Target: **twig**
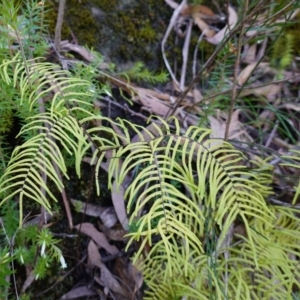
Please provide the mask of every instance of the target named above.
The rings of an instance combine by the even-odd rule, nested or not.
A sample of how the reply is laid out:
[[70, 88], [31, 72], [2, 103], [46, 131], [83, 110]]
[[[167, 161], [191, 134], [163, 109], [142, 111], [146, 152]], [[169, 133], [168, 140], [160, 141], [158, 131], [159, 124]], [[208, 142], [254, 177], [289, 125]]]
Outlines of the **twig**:
[[232, 91], [232, 95], [231, 104], [228, 117], [226, 124], [226, 126], [224, 139], [226, 142], [228, 138], [230, 125], [233, 112], [237, 98], [237, 81], [239, 70], [241, 56], [241, 52], [243, 44], [243, 40], [245, 24], [244, 20], [246, 19], [246, 15], [248, 8], [249, 5], [248, 0], [245, 0], [245, 5], [243, 9], [243, 15], [241, 23], [242, 24], [241, 29], [241, 33], [238, 42], [237, 52], [235, 64], [234, 69], [234, 77]]
[[196, 76], [197, 59], [198, 50], [200, 42], [203, 40], [204, 35], [206, 31], [206, 30], [205, 28], [199, 37], [194, 51], [193, 60], [193, 65], [192, 70], [193, 78], [197, 77]]
[[[73, 225], [72, 216], [69, 204], [66, 193], [65, 189], [63, 186], [61, 193], [66, 212], [67, 217], [70, 228], [73, 228]], [[54, 169], [58, 178], [60, 182], [63, 182], [60, 170], [59, 169], [53, 158], [51, 158]], [[39, 109], [40, 113], [45, 113], [45, 109], [43, 97], [38, 99]], [[45, 127], [48, 129], [48, 132], [51, 132], [51, 128], [49, 123], [48, 122], [44, 122]], [[56, 150], [52, 146], [51, 149], [54, 158], [57, 155]], [[49, 140], [53, 141], [55, 144], [55, 142], [54, 138], [50, 135], [48, 136]], [[54, 82], [54, 86], [57, 87], [57, 84], [56, 86]], [[44, 217], [45, 215], [45, 209], [44, 211]], [[47, 75], [46, 78], [48, 79]]]
[[60, 0], [59, 2], [59, 6], [57, 20], [55, 30], [55, 47], [57, 52], [60, 52], [61, 33], [61, 30], [63, 22], [65, 6], [66, 0]]
[[271, 132], [270, 136], [269, 136], [267, 141], [265, 145], [265, 147], [269, 147], [270, 143], [271, 145], [272, 139], [273, 139], [279, 125], [279, 124], [278, 120], [277, 120], [275, 125]]
[[[249, 19], [251, 19], [261, 8], [261, 3], [258, 3], [258, 4], [255, 8], [247, 17], [243, 22], [236, 25], [223, 40], [219, 46], [218, 46], [214, 52], [206, 62], [193, 80], [189, 85], [185, 91], [181, 93], [173, 107], [169, 109], [167, 113], [164, 117], [165, 120], [175, 113], [180, 104], [184, 98], [185, 98], [196, 82], [198, 82], [202, 75], [209, 67], [215, 63], [216, 58], [219, 53], [235, 34], [239, 31], [243, 24], [245, 22]], [[162, 50], [164, 50], [164, 45], [162, 45]], [[165, 44], [165, 39], [164, 42]]]
[[182, 9], [186, 4], [187, 0], [183, 0], [179, 6], [175, 9], [172, 16], [168, 27], [162, 41], [161, 48], [164, 61], [167, 68], [174, 82], [177, 86], [179, 86], [179, 82], [177, 80], [167, 59], [165, 50], [165, 46], [166, 42], [175, 23], [178, 18], [179, 14], [181, 13]]
[[[3, 232], [7, 241], [7, 243], [10, 247], [9, 253], [10, 257], [13, 257], [13, 248], [14, 240], [16, 233], [15, 234], [13, 238], [13, 241], [10, 240], [6, 232], [6, 230], [3, 222], [1, 216], [0, 218], [0, 224], [2, 228], [2, 232]], [[17, 286], [15, 273], [14, 260], [12, 260], [11, 263], [11, 269], [13, 270], [12, 274], [11, 274], [13, 278], [13, 282], [15, 293], [16, 299], [19, 300], [19, 296]], [[6, 275], [5, 281], [8, 283], [10, 283], [10, 275], [8, 275], [7, 277]], [[9, 299], [8, 298], [8, 294], [9, 287], [7, 287], [6, 286], [5, 291], [7, 291], [5, 300]]]
[[[245, 86], [237, 87], [237, 89], [238, 91], [243, 90], [245, 91], [250, 90], [254, 90], [258, 88], [264, 87], [272, 84], [281, 83], [289, 81], [291, 79], [296, 78], [300, 76], [300, 74], [297, 74], [297, 75], [289, 77], [285, 79], [274, 81], [272, 81], [268, 83], [256, 86], [250, 87], [243, 87]], [[214, 94], [205, 98], [201, 99], [201, 102], [204, 103], [209, 100], [212, 99], [216, 98], [217, 96], [224, 95], [231, 93], [232, 89], [229, 89], [222, 92]], [[192, 109], [200, 102], [197, 102], [190, 106], [190, 109]], [[188, 112], [186, 112], [184, 119], [188, 116]]]
[[193, 22], [190, 18], [186, 34], [184, 44], [182, 51], [183, 62], [182, 65], [180, 81], [180, 87], [179, 85], [180, 91], [183, 91], [185, 86], [185, 80], [187, 67], [188, 59], [189, 46], [190, 44], [191, 34], [193, 23]]
[[65, 274], [63, 276], [59, 277], [59, 279], [51, 286], [42, 292], [36, 295], [36, 297], [38, 297], [46, 293], [54, 288], [57, 284], [61, 282], [68, 276], [81, 264], [82, 264], [87, 257], [87, 255], [85, 255], [76, 265]]
[[289, 203], [283, 202], [274, 198], [267, 198], [267, 201], [271, 203], [276, 204], [276, 205], [286, 207], [298, 209], [300, 210], [300, 205], [293, 205]]

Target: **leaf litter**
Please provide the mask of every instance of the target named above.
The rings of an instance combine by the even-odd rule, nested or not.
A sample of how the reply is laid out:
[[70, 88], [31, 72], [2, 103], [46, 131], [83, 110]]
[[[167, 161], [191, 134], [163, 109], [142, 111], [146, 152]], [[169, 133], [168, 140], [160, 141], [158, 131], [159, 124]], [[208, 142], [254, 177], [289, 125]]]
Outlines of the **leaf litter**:
[[[241, 53], [241, 64], [239, 65], [236, 79], [230, 73], [226, 79], [226, 89], [208, 89], [196, 84], [181, 101], [174, 114], [185, 127], [189, 125], [199, 126], [205, 118], [207, 124], [212, 130], [210, 137], [216, 140], [214, 147], [225, 135], [226, 125], [229, 119], [228, 110], [228, 104], [223, 110], [210, 108], [211, 104], [217, 102], [221, 95], [231, 95], [231, 88], [235, 79], [238, 93], [237, 103], [230, 120], [228, 138], [236, 146], [247, 151], [249, 159], [256, 160], [260, 157], [271, 159], [274, 169], [274, 183], [279, 191], [285, 191], [291, 184], [284, 180], [283, 174], [296, 175], [295, 170], [282, 166], [276, 156], [272, 157], [272, 153], [289, 154], [291, 149], [297, 148], [299, 144], [299, 134], [295, 136], [296, 142], [280, 132], [290, 126], [299, 129], [299, 119], [300, 103], [293, 101], [288, 102], [281, 97], [285, 93], [295, 98], [295, 91], [291, 89], [300, 82], [300, 73], [297, 67], [292, 67], [286, 70], [280, 70], [275, 68], [267, 61], [260, 60], [265, 54], [268, 39], [262, 37], [262, 43], [248, 43], [247, 38], [257, 38], [268, 33], [253, 29], [249, 26], [245, 35], [245, 43]], [[143, 274], [132, 263], [129, 255], [124, 255], [124, 248], [129, 227], [129, 223], [126, 209], [125, 188], [133, 179], [128, 175], [121, 187], [114, 181], [111, 193], [112, 207], [107, 207], [83, 202], [76, 200], [71, 200], [72, 205], [80, 212], [99, 220], [97, 227], [88, 221], [74, 226], [78, 233], [89, 237], [86, 267], [88, 271], [93, 273], [93, 286], [86, 285], [75, 287], [60, 299], [75, 299], [79, 297], [85, 297], [96, 296], [100, 299], [142, 299]], [[212, 45], [219, 45], [233, 29], [238, 21], [237, 10], [229, 5], [227, 12], [228, 18], [220, 31], [213, 25], [224, 20], [224, 16], [216, 14], [209, 8], [205, 6], [190, 6], [184, 1], [179, 4], [171, 0], [165, 0], [166, 4], [175, 11], [170, 21], [169, 28], [164, 38], [162, 48], [165, 61], [172, 79], [173, 88], [163, 90], [141, 87], [121, 78], [114, 80], [108, 79], [115, 87], [130, 95], [129, 99], [141, 108], [139, 112], [129, 107], [122, 108], [134, 117], [147, 116], [146, 112], [153, 115], [164, 117], [180, 98], [186, 87], [180, 83], [184, 82], [186, 78], [177, 78], [177, 73], [172, 68], [164, 52], [164, 47], [172, 29], [176, 32], [177, 24], [185, 18], [192, 18], [195, 28], [203, 35], [206, 42]], [[72, 51], [77, 53], [84, 61], [93, 62], [96, 58], [92, 52], [83, 47], [64, 41], [61, 46], [64, 52]], [[279, 205], [291, 205], [290, 194], [286, 193], [281, 198], [268, 200]], [[149, 123], [141, 134], [147, 140], [151, 139], [151, 135], [157, 133], [154, 125]], [[241, 225], [237, 225], [233, 229], [234, 234], [246, 235], [245, 230]], [[98, 100], [94, 105], [100, 109], [107, 106], [107, 102]], [[261, 14], [256, 20], [257, 24], [264, 22], [265, 15]], [[99, 65], [99, 70], [106, 71], [109, 66], [104, 63]], [[108, 163], [102, 163], [101, 167], [105, 173], [108, 169]], [[139, 141], [140, 136], [133, 134], [131, 142]], [[269, 149], [264, 153], [260, 151], [261, 145]], [[92, 158], [86, 157], [84, 161], [89, 164]], [[146, 207], [142, 207], [138, 215], [141, 216]], [[247, 102], [254, 102], [250, 110]], [[185, 33], [180, 32], [181, 38], [186, 38]], [[107, 159], [112, 159], [108, 151]], [[115, 126], [115, 131], [122, 135]], [[183, 50], [187, 55], [188, 48]], [[114, 264], [106, 263], [111, 260]], [[235, 46], [231, 49], [235, 53]], [[280, 18], [275, 22], [281, 22]], [[296, 16], [295, 12], [292, 17]]]

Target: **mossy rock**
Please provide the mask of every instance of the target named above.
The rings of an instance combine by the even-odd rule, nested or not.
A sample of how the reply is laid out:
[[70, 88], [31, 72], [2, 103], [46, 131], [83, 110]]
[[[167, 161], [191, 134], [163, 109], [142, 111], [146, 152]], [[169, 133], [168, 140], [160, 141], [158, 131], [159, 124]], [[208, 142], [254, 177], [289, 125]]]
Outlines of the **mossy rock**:
[[[152, 69], [157, 69], [162, 63], [160, 48], [161, 41], [169, 21], [172, 11], [165, 3], [164, 0], [128, 1], [112, 0], [80, 0], [69, 0], [66, 4], [64, 22], [62, 32], [62, 39], [74, 40], [75, 37], [79, 44], [91, 47], [103, 54], [108, 59], [115, 63], [119, 64], [141, 60]], [[54, 36], [58, 5], [57, 1], [52, 1], [49, 5], [50, 10], [45, 17], [49, 20], [50, 29], [50, 33]]]

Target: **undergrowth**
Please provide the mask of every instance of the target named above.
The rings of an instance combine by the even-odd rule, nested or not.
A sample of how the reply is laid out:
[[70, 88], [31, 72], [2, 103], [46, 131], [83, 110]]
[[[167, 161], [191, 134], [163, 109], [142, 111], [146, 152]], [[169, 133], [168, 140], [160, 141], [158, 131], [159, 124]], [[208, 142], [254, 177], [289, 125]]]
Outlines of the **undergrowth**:
[[[119, 190], [126, 181], [125, 201], [130, 222], [127, 249], [134, 243], [137, 248], [132, 260], [143, 273], [145, 284], [145, 299], [295, 299], [299, 286], [299, 230], [300, 223], [297, 204], [300, 190], [300, 181], [294, 182], [292, 198], [286, 205], [271, 202], [276, 195], [272, 186], [276, 176], [270, 156], [263, 155], [257, 150], [259, 143], [253, 142], [253, 152], [246, 150], [242, 143], [212, 137], [212, 130], [204, 127], [208, 122], [201, 120], [202, 124], [183, 126], [177, 117], [164, 118], [152, 116], [147, 120], [152, 126], [144, 127], [122, 119], [113, 120], [103, 115], [92, 104], [102, 97], [110, 96], [114, 80], [122, 83], [132, 94], [126, 98], [136, 95], [131, 81], [144, 81], [150, 83], [164, 83], [167, 78], [166, 73], [154, 74], [147, 70], [142, 63], [136, 63], [132, 69], [119, 73], [112, 67], [107, 70], [98, 69], [103, 59], [99, 53], [94, 64], [73, 63], [71, 68], [65, 69], [60, 65], [45, 61], [43, 54], [49, 50], [43, 38], [43, 5], [32, 0], [22, 13], [22, 8], [9, 1], [2, 0], [1, 24], [0, 57], [1, 94], [0, 111], [0, 133], [10, 133], [16, 118], [20, 126], [18, 143], [6, 147], [6, 137], [1, 138], [1, 161], [0, 200], [1, 214], [0, 291], [6, 298], [12, 290], [19, 300], [19, 291], [12, 288], [15, 283], [15, 264], [30, 266], [36, 280], [43, 278], [50, 267], [57, 264], [66, 269], [64, 254], [49, 229], [39, 224], [31, 225], [24, 214], [25, 206], [33, 202], [42, 208], [42, 214], [53, 214], [53, 203], [58, 201], [56, 191], [64, 192], [63, 178], [69, 179], [68, 161], [80, 179], [84, 157], [91, 156], [90, 163], [95, 165], [95, 188], [100, 195], [99, 173], [103, 162], [108, 162], [108, 186], [111, 190], [115, 181]], [[229, 39], [222, 49], [217, 48], [215, 57], [218, 65], [208, 76], [211, 95], [233, 89], [228, 78], [237, 75], [231, 70], [236, 60], [230, 46], [235, 42]], [[247, 107], [248, 123], [254, 122], [263, 103], [252, 104], [251, 100], [242, 97], [243, 85], [238, 92], [217, 98], [210, 104], [203, 99], [206, 108], [203, 118], [217, 115], [215, 111], [230, 107], [238, 108]], [[278, 63], [277, 49], [282, 37], [269, 47], [273, 64], [279, 64], [281, 71], [290, 64], [292, 51], [291, 36], [287, 34], [288, 49]], [[299, 168], [300, 151], [293, 149], [286, 155], [277, 154], [283, 166], [296, 174]], [[273, 109], [283, 133], [296, 145], [298, 139], [288, 127], [287, 114]], [[270, 7], [263, 1], [257, 1], [267, 12]], [[132, 141], [132, 132], [137, 136]]]

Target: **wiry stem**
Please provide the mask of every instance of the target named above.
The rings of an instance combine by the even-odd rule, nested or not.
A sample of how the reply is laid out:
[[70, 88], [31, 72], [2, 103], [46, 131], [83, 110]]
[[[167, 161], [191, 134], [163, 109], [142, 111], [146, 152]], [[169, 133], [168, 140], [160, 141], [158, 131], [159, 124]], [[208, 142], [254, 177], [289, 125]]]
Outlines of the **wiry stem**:
[[60, 52], [61, 33], [61, 30], [63, 22], [65, 6], [66, 0], [60, 0], [59, 3], [59, 7], [57, 21], [55, 31], [55, 47], [57, 52]]
[[226, 141], [228, 140], [229, 130], [234, 108], [236, 103], [237, 95], [237, 79], [239, 71], [240, 62], [242, 46], [243, 46], [243, 38], [245, 26], [245, 22], [242, 20], [245, 20], [246, 16], [246, 12], [248, 11], [248, 7], [249, 5], [248, 0], [245, 0], [245, 5], [243, 11], [243, 15], [241, 24], [241, 33], [239, 37], [238, 42], [236, 58], [234, 69], [234, 77], [232, 91], [232, 97], [230, 109], [227, 120], [226, 125], [224, 140]]

